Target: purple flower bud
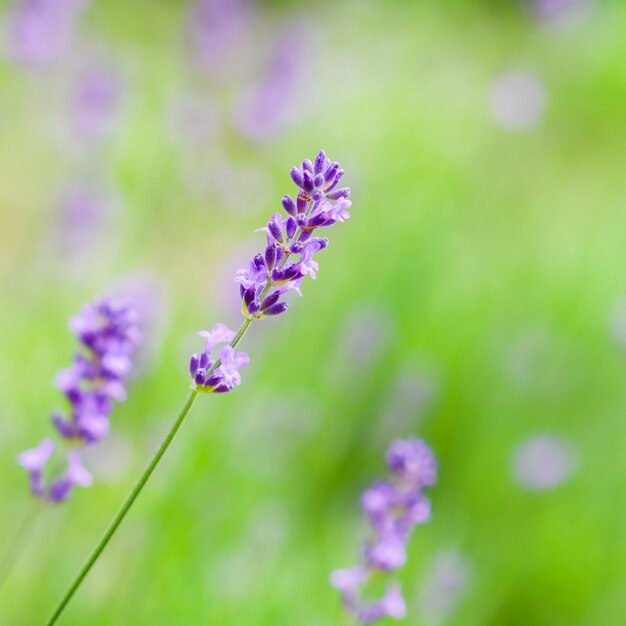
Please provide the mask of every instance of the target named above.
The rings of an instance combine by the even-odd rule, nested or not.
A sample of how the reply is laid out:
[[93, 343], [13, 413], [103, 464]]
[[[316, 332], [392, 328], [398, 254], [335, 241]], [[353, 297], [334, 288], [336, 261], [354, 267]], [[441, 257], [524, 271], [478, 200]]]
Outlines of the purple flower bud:
[[327, 221], [327, 217], [325, 213], [321, 213], [314, 216], [307, 221], [307, 228], [316, 228], [324, 225]]
[[203, 368], [206, 370], [210, 368], [211, 364], [210, 357], [208, 352], [203, 352], [200, 356], [199, 363], [199, 367]]
[[306, 193], [309, 194], [313, 191], [314, 187], [313, 178], [309, 171], [305, 170], [303, 173], [303, 188]]
[[200, 356], [197, 354], [193, 354], [190, 358], [189, 367], [189, 371], [192, 377], [193, 376], [194, 376], [199, 366]]
[[317, 175], [324, 171], [327, 168], [328, 160], [323, 150], [321, 150], [318, 154], [315, 159], [314, 166], [314, 173]]
[[276, 262], [276, 246], [273, 244], [271, 244], [266, 247], [265, 254], [265, 260], [268, 270], [272, 270]]
[[261, 310], [264, 311], [269, 307], [276, 303], [281, 295], [281, 291], [275, 291], [267, 296], [263, 301], [261, 305]]
[[213, 375], [207, 378], [204, 382], [204, 386], [209, 387], [215, 387], [221, 383], [221, 376], [218, 374], [213, 374]]
[[327, 197], [332, 200], [338, 200], [342, 198], [348, 198], [350, 194], [350, 188], [344, 187], [327, 194]]
[[203, 385], [205, 380], [206, 372], [203, 368], [199, 368], [196, 372], [193, 378], [196, 385]]
[[291, 239], [294, 235], [297, 229], [297, 227], [296, 220], [295, 220], [291, 217], [287, 219], [286, 226], [286, 232], [289, 239]]
[[336, 174], [332, 182], [326, 187], [326, 191], [329, 192], [335, 188], [344, 174], [344, 170], [339, 170]]
[[287, 280], [291, 280], [300, 276], [299, 264], [295, 264], [287, 267], [283, 269], [282, 278], [283, 281]]
[[326, 183], [327, 183], [332, 180], [335, 176], [339, 168], [339, 163], [335, 162], [328, 167], [324, 173], [324, 179]]
[[249, 287], [244, 293], [243, 299], [247, 307], [249, 307], [251, 303], [252, 303], [256, 296], [256, 289], [253, 287]]
[[314, 185], [317, 189], [317, 187], [321, 187], [324, 183], [324, 178], [322, 174], [318, 174], [314, 177], [313, 182]]
[[297, 212], [296, 205], [294, 201], [289, 195], [285, 195], [282, 199], [282, 205], [285, 211], [290, 215], [295, 216]]
[[296, 254], [300, 253], [303, 249], [303, 245], [300, 241], [296, 241], [290, 245], [290, 249], [291, 253]]
[[261, 270], [266, 268], [265, 261], [262, 255], [260, 254], [256, 254], [253, 259], [253, 262], [256, 269]]
[[264, 315], [269, 316], [273, 316], [278, 315], [284, 312], [288, 309], [288, 304], [283, 301], [273, 304], [263, 311]]
[[260, 303], [258, 299], [256, 299], [249, 303], [247, 307], [249, 314], [253, 315], [257, 313], [260, 309], [261, 307]]
[[310, 159], [306, 159], [302, 161], [301, 168], [303, 172], [303, 174], [307, 172], [312, 175], [314, 170], [312, 161]]
[[298, 194], [296, 203], [297, 213], [300, 214], [305, 213], [309, 203], [309, 199], [301, 193]]
[[298, 214], [297, 218], [296, 219], [297, 226], [300, 228], [304, 228], [308, 225], [308, 221], [307, 217], [303, 214]]
[[313, 231], [313, 230], [308, 229], [310, 230], [303, 230], [300, 234], [298, 238], [298, 241], [302, 243], [306, 242], [308, 240], [312, 237]]
[[269, 232], [274, 239], [279, 242], [283, 242], [283, 235], [279, 224], [277, 224], [274, 220], [270, 220], [267, 225]]
[[298, 187], [302, 188], [303, 184], [303, 176], [301, 172], [298, 168], [294, 167], [292, 167], [290, 171], [290, 175], [293, 181]]

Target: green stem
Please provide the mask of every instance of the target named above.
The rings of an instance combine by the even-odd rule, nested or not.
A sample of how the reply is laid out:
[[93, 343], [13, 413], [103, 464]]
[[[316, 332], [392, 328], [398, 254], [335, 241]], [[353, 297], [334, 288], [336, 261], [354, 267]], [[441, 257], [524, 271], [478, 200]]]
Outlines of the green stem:
[[175, 422], [153, 457], [116, 514], [89, 557], [68, 589], [46, 626], [55, 624], [65, 608], [87, 575], [110, 540], [140, 493], [177, 433], [198, 394], [196, 390], [191, 390]]
[[[125, 500], [89, 557], [66, 592], [46, 626], [53, 626], [61, 615], [69, 602], [107, 545], [145, 485], [171, 443], [187, 415], [198, 394], [196, 390], [192, 388], [175, 422], [157, 451]], [[240, 341], [251, 324], [252, 319], [245, 319], [230, 344], [234, 348]], [[210, 374], [220, 365], [219, 358], [210, 370]]]

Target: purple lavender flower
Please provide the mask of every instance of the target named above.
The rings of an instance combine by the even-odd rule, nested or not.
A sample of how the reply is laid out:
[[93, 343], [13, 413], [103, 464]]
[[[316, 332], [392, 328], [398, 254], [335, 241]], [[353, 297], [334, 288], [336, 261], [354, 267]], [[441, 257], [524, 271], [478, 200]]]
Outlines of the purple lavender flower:
[[191, 355], [189, 368], [195, 390], [206, 393], [222, 393], [230, 391], [236, 386], [240, 385], [241, 381], [239, 370], [247, 366], [249, 362], [248, 356], [242, 352], [237, 352], [229, 345], [224, 346], [219, 353], [219, 358], [215, 363], [210, 355], [218, 344], [231, 342], [236, 335], [223, 324], [217, 324], [209, 331], [201, 331], [197, 334], [205, 339], [205, 347], [202, 353]]
[[513, 472], [516, 480], [523, 487], [532, 491], [542, 491], [554, 488], [565, 482], [575, 473], [578, 463], [577, 455], [574, 447], [568, 442], [556, 436], [548, 435], [542, 435], [524, 441], [517, 448], [512, 459]]
[[106, 137], [112, 133], [115, 128], [120, 102], [121, 90], [120, 80], [111, 72], [99, 67], [87, 67], [78, 78], [72, 95], [71, 110], [71, 119], [77, 133], [81, 138], [98, 140]]
[[365, 545], [363, 553], [363, 563], [352, 568], [334, 571], [330, 578], [331, 584], [340, 592], [344, 608], [359, 624], [369, 624], [387, 616], [395, 618], [403, 617], [406, 610], [400, 587], [393, 583], [388, 585], [382, 598], [375, 601], [366, 601], [361, 598], [360, 587], [366, 583], [373, 572], [390, 572], [404, 566], [407, 556], [407, 545], [415, 525], [428, 521], [430, 517], [430, 504], [421, 492], [422, 488], [433, 484], [436, 477], [436, 464], [431, 450], [423, 441], [413, 438], [405, 440], [397, 440], [390, 445], [387, 455], [387, 464], [392, 474], [391, 481], [378, 481], [362, 495], [361, 504], [372, 529], [372, 535]]
[[314, 279], [318, 270], [318, 264], [313, 255], [328, 246], [328, 239], [312, 237], [317, 228], [330, 226], [349, 217], [348, 209], [351, 205], [349, 187], [337, 188], [344, 173], [337, 162], [331, 162], [321, 150], [313, 162], [308, 160], [303, 161], [300, 168], [293, 167], [290, 175], [300, 190], [295, 199], [288, 195], [283, 197], [282, 205], [286, 215], [274, 213], [265, 227], [258, 229], [266, 233], [267, 243], [264, 253], [258, 253], [249, 263], [249, 267], [238, 270], [235, 280], [239, 283], [242, 300], [242, 313], [248, 319], [258, 319], [283, 313], [289, 307], [282, 297], [289, 291], [294, 290], [298, 292], [303, 278], [308, 275]]
[[7, 30], [7, 55], [13, 60], [27, 65], [44, 66], [55, 62], [65, 55], [73, 38], [75, 23], [88, 0], [20, 0], [14, 7], [8, 17]]
[[200, 66], [209, 70], [216, 74], [227, 74], [233, 65], [229, 62], [233, 53], [241, 51], [241, 46], [245, 43], [250, 25], [252, 8], [249, 0], [196, 0], [191, 6], [187, 19], [188, 40], [191, 45], [195, 58]]
[[302, 24], [291, 23], [276, 38], [266, 74], [239, 94], [235, 103], [234, 123], [241, 135], [254, 142], [262, 143], [275, 137], [291, 120], [296, 118], [296, 96], [300, 93], [302, 86], [300, 78], [306, 71], [305, 65], [308, 34]]
[[[76, 444], [92, 444], [102, 439], [109, 431], [109, 416], [115, 403], [126, 399], [124, 383], [132, 367], [131, 357], [141, 338], [136, 311], [131, 306], [109, 298], [103, 298], [84, 307], [80, 314], [71, 318], [69, 325], [81, 344], [84, 350], [76, 354], [71, 367], [60, 371], [56, 378], [55, 384], [64, 394], [69, 404], [69, 413], [57, 412], [52, 413], [52, 421], [60, 437]], [[19, 463], [29, 472], [32, 492], [38, 498], [55, 502], [67, 500], [74, 485], [87, 486], [92, 478], [83, 466], [80, 451], [73, 447], [67, 454], [67, 471], [46, 486], [44, 479], [44, 466], [54, 451], [54, 442], [45, 439], [37, 448], [21, 453]]]
[[43, 495], [44, 488], [43, 479], [43, 474], [45, 466], [54, 451], [55, 445], [53, 440], [49, 439], [45, 439], [35, 448], [27, 450], [21, 453], [18, 458], [18, 463], [27, 470], [29, 474], [32, 493], [37, 496]]

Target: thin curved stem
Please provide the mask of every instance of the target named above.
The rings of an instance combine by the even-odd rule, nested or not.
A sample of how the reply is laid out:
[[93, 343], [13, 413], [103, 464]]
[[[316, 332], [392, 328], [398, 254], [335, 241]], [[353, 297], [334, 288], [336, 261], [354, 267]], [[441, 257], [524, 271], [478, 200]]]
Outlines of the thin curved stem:
[[[165, 453], [185, 419], [199, 392], [192, 388], [176, 420], [157, 451], [113, 518], [103, 535], [64, 595], [46, 626], [53, 626], [57, 621], [79, 587], [113, 536]], [[230, 344], [234, 348], [240, 341], [251, 324], [252, 319], [245, 319]], [[212, 373], [219, 365], [219, 360], [211, 368]]]
[[157, 451], [123, 503], [89, 557], [68, 589], [48, 622], [47, 626], [55, 624], [65, 608], [107, 545], [138, 496], [161, 459], [177, 433], [198, 394], [196, 390], [191, 390], [173, 425]]

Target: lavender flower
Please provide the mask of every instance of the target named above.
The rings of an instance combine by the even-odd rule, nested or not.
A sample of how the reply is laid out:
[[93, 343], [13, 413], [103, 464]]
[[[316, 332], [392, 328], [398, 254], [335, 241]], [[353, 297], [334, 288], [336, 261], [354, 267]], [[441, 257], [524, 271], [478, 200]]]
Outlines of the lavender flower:
[[261, 230], [267, 234], [267, 244], [263, 253], [259, 253], [249, 262], [249, 266], [238, 271], [235, 280], [239, 283], [242, 300], [242, 313], [248, 319], [258, 319], [283, 313], [288, 307], [287, 302], [281, 298], [289, 291], [294, 290], [300, 293], [301, 280], [308, 275], [315, 280], [319, 265], [313, 256], [329, 244], [326, 238], [312, 237], [317, 228], [331, 226], [350, 217], [347, 210], [351, 205], [349, 187], [337, 188], [344, 173], [337, 162], [331, 162], [321, 150], [313, 162], [309, 160], [303, 161], [300, 168], [291, 168], [291, 177], [299, 189], [295, 200], [287, 194], [282, 198], [282, 205], [286, 215], [275, 213]]
[[400, 587], [393, 582], [388, 585], [381, 599], [374, 601], [365, 601], [361, 598], [360, 587], [366, 583], [374, 572], [389, 572], [399, 569], [406, 561], [406, 548], [414, 527], [430, 519], [430, 503], [422, 494], [422, 488], [434, 484], [436, 477], [436, 464], [431, 449], [421, 440], [412, 438], [392, 442], [387, 454], [387, 464], [392, 474], [391, 480], [377, 482], [362, 494], [361, 504], [373, 531], [371, 539], [366, 542], [363, 553], [363, 563], [354, 567], [333, 572], [329, 581], [340, 592], [344, 608], [359, 624], [369, 624], [387, 616], [395, 618], [403, 617], [406, 610]]
[[[311, 236], [317, 228], [329, 226], [349, 218], [349, 188], [337, 188], [344, 173], [337, 162], [331, 162], [321, 150], [314, 161], [304, 160], [300, 168], [293, 167], [290, 175], [300, 190], [295, 200], [286, 194], [281, 202], [287, 216], [274, 212], [266, 226], [257, 230], [266, 233], [267, 243], [264, 251], [255, 255], [246, 267], [238, 270], [234, 281], [239, 282], [245, 329], [252, 321], [286, 312], [288, 305], [283, 296], [292, 289], [300, 294], [300, 285], [305, 275], [315, 279], [319, 266], [313, 255], [328, 246], [328, 239]], [[241, 382], [239, 370], [248, 365], [250, 359], [244, 352], [235, 352], [232, 346], [222, 348], [217, 361], [212, 359], [211, 353], [218, 344], [232, 342], [236, 334], [221, 323], [208, 332], [203, 330], [199, 333], [206, 341], [204, 352], [191, 355], [189, 366], [192, 384], [196, 391], [221, 393], [230, 391]]]
[[28, 65], [39, 66], [48, 65], [55, 62], [65, 55], [73, 37], [75, 24], [81, 12], [87, 4], [87, 0], [20, 0], [8, 15], [7, 52], [12, 60]]
[[98, 140], [109, 136], [115, 129], [121, 98], [121, 84], [119, 78], [112, 72], [100, 67], [86, 67], [79, 76], [73, 89], [71, 105], [71, 119], [78, 136], [87, 140]]
[[79, 340], [84, 350], [76, 354], [71, 367], [60, 371], [56, 379], [56, 386], [63, 391], [70, 407], [67, 415], [60, 412], [53, 413], [52, 421], [59, 435], [74, 444], [67, 453], [67, 470], [47, 485], [44, 479], [44, 469], [54, 450], [54, 441], [46, 439], [36, 448], [23, 452], [17, 460], [29, 472], [32, 492], [38, 498], [55, 502], [67, 500], [74, 485], [86, 486], [91, 483], [91, 477], [82, 464], [81, 452], [75, 444], [92, 444], [102, 439], [109, 431], [108, 419], [115, 401], [123, 401], [126, 397], [124, 382], [132, 367], [131, 356], [141, 339], [136, 312], [127, 304], [108, 298], [103, 298], [84, 307], [80, 314], [71, 318], [69, 326]]
[[216, 346], [221, 343], [228, 343], [234, 339], [235, 333], [222, 324], [217, 324], [209, 331], [201, 331], [197, 333], [205, 339], [205, 348], [202, 353], [191, 355], [189, 370], [196, 390], [206, 393], [221, 393], [230, 391], [242, 382], [238, 371], [249, 364], [249, 358], [244, 352], [236, 352], [230, 345], [225, 346], [219, 351], [219, 360], [215, 362], [211, 359], [211, 354]]

